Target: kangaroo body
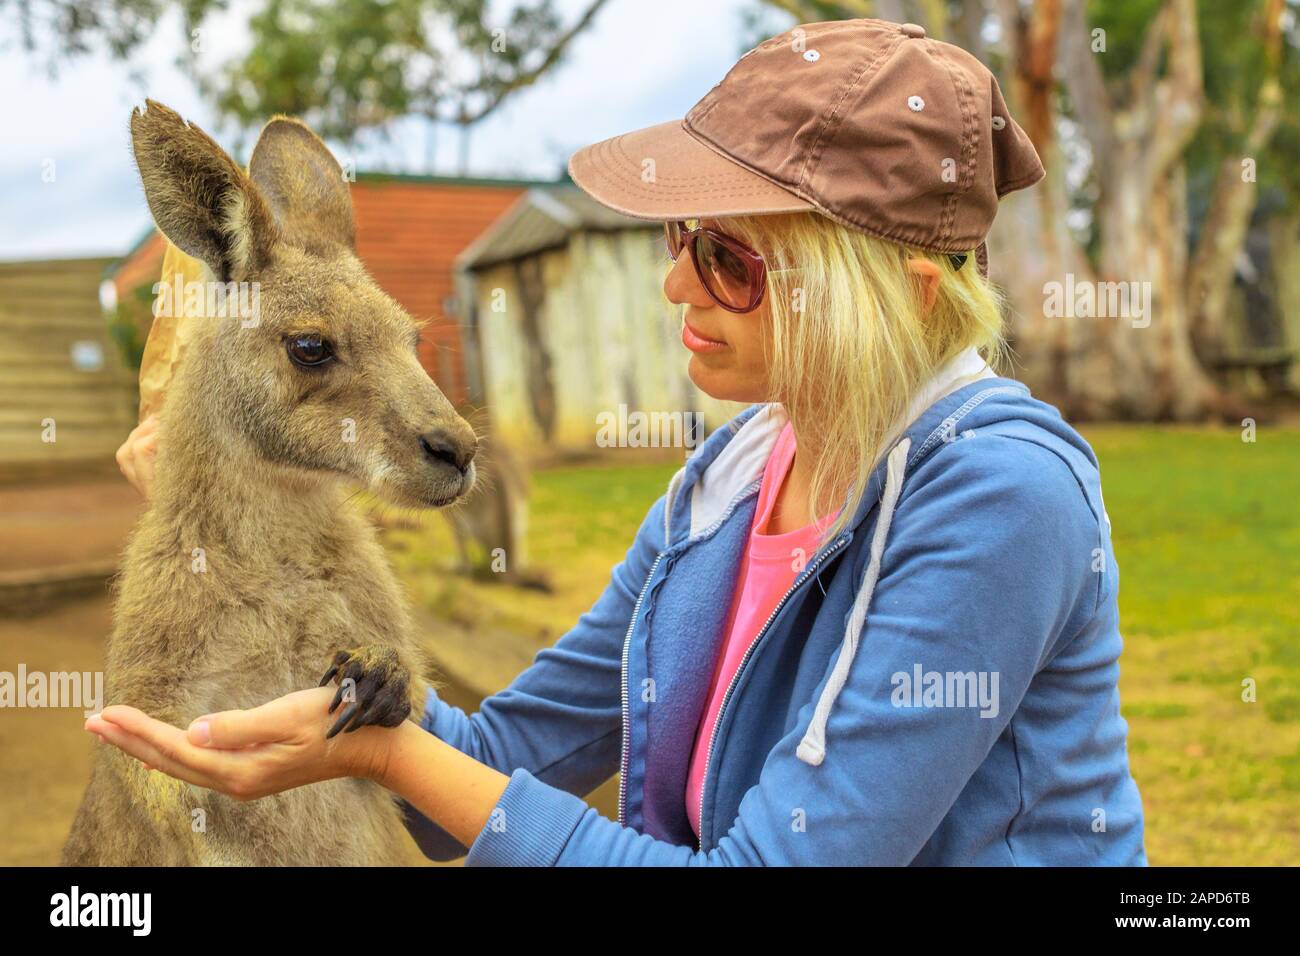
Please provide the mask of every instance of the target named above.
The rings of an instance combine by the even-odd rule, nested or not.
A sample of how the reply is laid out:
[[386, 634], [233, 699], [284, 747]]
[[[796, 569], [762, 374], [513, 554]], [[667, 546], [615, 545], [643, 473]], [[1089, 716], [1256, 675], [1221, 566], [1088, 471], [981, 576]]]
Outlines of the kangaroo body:
[[[126, 550], [108, 647], [106, 701], [133, 705], [159, 719], [183, 727], [202, 714], [256, 706], [296, 690], [315, 686], [340, 647], [361, 644], [391, 647], [417, 675], [422, 671], [400, 590], [369, 522], [348, 503], [335, 483], [307, 479], [274, 487], [247, 480], [250, 462], [203, 460], [188, 440], [197, 422], [164, 426], [157, 503], [144, 515]], [[245, 803], [149, 771], [116, 748], [102, 745], [63, 857], [68, 865], [306, 865], [393, 864], [401, 861], [409, 842], [392, 796], [373, 782], [352, 779], [328, 781]], [[182, 371], [180, 398], [190, 377]]]
[[[236, 316], [200, 322], [163, 409], [153, 501], [129, 541], [119, 579], [107, 657], [106, 703], [130, 705], [180, 728], [206, 713], [254, 707], [316, 683], [343, 656], [363, 693], [356, 721], [395, 726], [423, 700], [423, 668], [401, 591], [369, 521], [346, 499], [357, 482], [402, 505], [434, 507], [456, 499], [472, 486], [475, 438], [414, 358], [417, 327], [373, 282], [352, 253], [351, 201], [337, 164], [309, 130], [292, 120], [273, 120], [262, 134], [247, 177], [210, 139], [166, 108], [153, 103], [131, 120], [136, 155], [155, 220], [174, 243], [207, 263], [215, 281], [259, 281], [264, 309], [254, 325]], [[391, 864], [407, 861], [410, 848], [396, 800], [378, 785], [361, 779], [335, 779], [244, 803], [149, 770], [113, 746], [99, 746], [90, 783], [63, 853], [70, 865], [306, 865]]]

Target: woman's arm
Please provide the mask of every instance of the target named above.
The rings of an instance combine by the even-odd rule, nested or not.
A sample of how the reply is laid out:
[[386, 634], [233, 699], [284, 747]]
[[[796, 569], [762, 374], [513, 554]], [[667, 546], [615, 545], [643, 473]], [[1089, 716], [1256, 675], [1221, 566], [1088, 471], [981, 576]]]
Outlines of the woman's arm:
[[491, 818], [510, 777], [479, 762], [409, 722], [405, 722], [378, 741], [379, 749], [371, 763], [374, 768], [372, 777], [454, 838], [467, 848], [491, 822]]
[[[758, 781], [743, 797], [736, 820], [715, 820], [715, 832], [724, 834], [708, 854], [653, 839], [603, 818], [581, 801], [517, 770], [497, 804], [506, 827], [485, 827], [471, 846], [467, 864], [690, 866], [731, 865], [905, 865], [917, 857], [1010, 723], [1036, 676], [1062, 644], [1095, 614], [1104, 587], [1093, 557], [1104, 533], [1069, 468], [1049, 449], [988, 430], [938, 451], [912, 475], [894, 520], [880, 578], [848, 681], [829, 716], [824, 762], [813, 767], [795, 756], [816, 702], [811, 699], [767, 757]], [[912, 674], [918, 665], [927, 673], [982, 675], [996, 682], [992, 706], [899, 706], [895, 674]], [[1079, 676], [1094, 689], [1083, 694], [1070, 676], [1051, 706], [1078, 709], [1077, 720], [1087, 722], [1114, 703], [1113, 672]], [[1107, 859], [1107, 840], [1123, 839], [1124, 826], [1097, 832], [1091, 806], [1082, 806], [1062, 838], [1093, 846], [1096, 859]], [[1099, 772], [1083, 743], [1071, 773]], [[1105, 806], [1115, 824], [1127, 807]]]

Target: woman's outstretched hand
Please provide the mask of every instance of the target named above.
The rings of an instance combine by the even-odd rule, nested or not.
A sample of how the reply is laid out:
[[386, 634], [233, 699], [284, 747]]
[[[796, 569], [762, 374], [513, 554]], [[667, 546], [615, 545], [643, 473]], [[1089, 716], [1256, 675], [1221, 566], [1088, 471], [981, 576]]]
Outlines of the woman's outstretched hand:
[[251, 710], [234, 710], [199, 717], [185, 731], [153, 718], [132, 707], [115, 705], [86, 720], [85, 729], [142, 761], [149, 768], [240, 800], [251, 800], [318, 781], [346, 776], [379, 779], [384, 769], [391, 730], [370, 726], [326, 740], [325, 736], [335, 718], [327, 712], [335, 692], [333, 687], [294, 692]]
[[338, 717], [327, 712], [336, 690], [329, 686], [291, 693], [254, 709], [229, 711], [200, 717], [184, 731], [127, 706], [115, 705], [86, 720], [85, 729], [143, 762], [147, 767], [244, 802], [312, 783], [339, 777], [368, 778], [401, 797], [468, 847], [477, 839], [510, 781], [506, 775], [474, 760], [409, 720], [392, 729], [371, 725], [326, 739], [326, 734]]

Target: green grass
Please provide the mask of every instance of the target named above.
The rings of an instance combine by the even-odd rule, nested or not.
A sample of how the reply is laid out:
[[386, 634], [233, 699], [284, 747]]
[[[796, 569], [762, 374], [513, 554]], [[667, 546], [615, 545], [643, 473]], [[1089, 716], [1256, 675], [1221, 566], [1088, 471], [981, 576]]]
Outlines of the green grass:
[[[1260, 429], [1256, 443], [1243, 443], [1237, 431], [1100, 425], [1085, 430], [1101, 461], [1105, 495], [1121, 577], [1120, 600], [1125, 649], [1121, 662], [1121, 705], [1130, 725], [1130, 760], [1147, 809], [1147, 853], [1155, 865], [1255, 865], [1300, 863], [1300, 614], [1300, 524], [1295, 493], [1300, 487], [1300, 431]], [[569, 628], [602, 590], [613, 565], [621, 560], [648, 506], [664, 491], [675, 464], [555, 468], [534, 474], [528, 541], [531, 563], [547, 572], [554, 590], [549, 594], [465, 580], [448, 573], [455, 553], [450, 534], [441, 522], [389, 535], [395, 559], [418, 600], [445, 617], [514, 631], [545, 647]], [[1254, 680], [1256, 702], [1242, 700], [1245, 679]]]
[[[1300, 625], [1300, 431], [1260, 429], [1255, 443], [1244, 443], [1236, 430], [1103, 426], [1084, 429], [1101, 462], [1104, 490], [1121, 577], [1120, 608], [1126, 648], [1121, 659], [1121, 705], [1130, 725], [1130, 760], [1147, 808], [1147, 852], [1154, 864], [1254, 865], [1300, 863]], [[1254, 681], [1256, 702], [1243, 701], [1245, 680]]]

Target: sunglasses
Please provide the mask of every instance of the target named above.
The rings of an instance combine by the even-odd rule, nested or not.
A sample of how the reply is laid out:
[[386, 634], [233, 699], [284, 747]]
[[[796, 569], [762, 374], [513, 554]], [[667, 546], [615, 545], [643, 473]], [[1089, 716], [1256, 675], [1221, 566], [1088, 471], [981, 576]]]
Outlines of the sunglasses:
[[[758, 308], [764, 299], [768, 271], [762, 256], [737, 239], [719, 231], [701, 226], [690, 229], [685, 221], [668, 221], [664, 223], [668, 254], [675, 263], [684, 248], [688, 250], [703, 287], [712, 300], [725, 310], [735, 313], [746, 313]], [[954, 271], [960, 271], [967, 259], [967, 253], [947, 255]]]
[[677, 261], [683, 249], [688, 251], [703, 288], [713, 301], [725, 310], [735, 313], [747, 313], [759, 307], [765, 295], [767, 270], [762, 256], [737, 239], [716, 230], [699, 226], [690, 229], [684, 221], [669, 221], [664, 224], [668, 253], [673, 262]]

